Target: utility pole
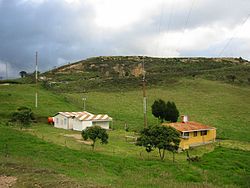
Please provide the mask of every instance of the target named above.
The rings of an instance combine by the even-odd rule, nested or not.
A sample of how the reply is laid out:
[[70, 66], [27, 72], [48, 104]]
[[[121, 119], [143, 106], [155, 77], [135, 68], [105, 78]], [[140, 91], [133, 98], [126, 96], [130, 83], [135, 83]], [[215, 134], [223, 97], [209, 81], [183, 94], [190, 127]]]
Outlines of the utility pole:
[[36, 63], [35, 72], [36, 86], [35, 103], [35, 106], [37, 109], [38, 105], [38, 52], [36, 52]]
[[143, 88], [143, 106], [144, 122], [144, 128], [147, 128], [147, 113], [146, 115], [147, 111], [147, 105], [146, 90], [146, 86], [145, 73], [146, 75], [144, 64], [144, 56], [143, 58], [142, 67], [143, 71], [142, 69], [143, 73], [142, 71], [143, 77], [142, 76]]
[[8, 65], [6, 61], [5, 65], [6, 63], [6, 81], [8, 78]]

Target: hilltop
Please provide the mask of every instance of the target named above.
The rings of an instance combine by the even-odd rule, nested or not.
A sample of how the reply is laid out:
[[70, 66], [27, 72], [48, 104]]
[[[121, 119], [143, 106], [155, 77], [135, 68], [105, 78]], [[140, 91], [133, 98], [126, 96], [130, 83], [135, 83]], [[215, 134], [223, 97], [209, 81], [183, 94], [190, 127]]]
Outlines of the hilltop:
[[102, 56], [100, 57], [95, 57], [62, 66], [49, 71], [42, 74], [40, 78], [43, 80], [47, 87], [49, 87], [57, 91], [64, 92], [82, 92], [92, 90], [128, 90], [137, 87], [141, 84], [141, 79], [143, 71], [143, 61], [145, 66], [147, 85], [150, 86], [154, 86], [175, 83], [181, 78], [200, 78], [212, 80], [217, 80], [230, 83], [245, 84], [249, 84], [250, 63], [248, 61], [241, 58], [171, 58], [159, 58], [139, 56]]

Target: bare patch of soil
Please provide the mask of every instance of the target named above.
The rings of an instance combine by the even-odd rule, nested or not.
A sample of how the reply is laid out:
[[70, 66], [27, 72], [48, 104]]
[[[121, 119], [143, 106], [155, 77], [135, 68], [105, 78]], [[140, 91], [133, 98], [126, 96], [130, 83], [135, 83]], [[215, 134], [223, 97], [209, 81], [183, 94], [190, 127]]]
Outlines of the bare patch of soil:
[[79, 134], [64, 134], [65, 137], [68, 137], [75, 138], [77, 142], [83, 143], [89, 145], [93, 144], [92, 143], [92, 141], [87, 141], [83, 140], [81, 135]]
[[17, 179], [16, 177], [10, 176], [0, 176], [0, 187], [3, 188], [7, 188], [11, 187], [16, 183]]

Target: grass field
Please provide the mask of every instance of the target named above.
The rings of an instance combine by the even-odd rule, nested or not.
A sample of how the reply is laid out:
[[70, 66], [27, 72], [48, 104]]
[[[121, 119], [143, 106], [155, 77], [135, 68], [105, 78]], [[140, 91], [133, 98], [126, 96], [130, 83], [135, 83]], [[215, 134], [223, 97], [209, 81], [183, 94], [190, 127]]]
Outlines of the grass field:
[[[189, 151], [191, 156], [201, 156], [201, 161], [188, 164], [185, 153], [176, 154], [176, 162], [172, 163], [172, 153], [167, 153], [165, 161], [160, 161], [157, 151], [147, 155], [144, 149], [133, 144], [125, 141], [125, 135], [134, 135], [133, 130], [138, 130], [143, 127], [142, 100], [142, 93], [139, 87], [126, 92], [92, 92], [81, 94], [72, 93], [64, 94], [55, 94], [39, 87], [39, 104], [37, 109], [34, 108], [34, 97], [35, 89], [34, 85], [0, 85], [0, 115], [1, 119], [0, 126], [0, 175], [9, 175], [17, 177], [16, 187], [123, 187], [249, 187], [250, 170], [249, 165], [250, 144], [249, 127], [250, 119], [249, 115], [250, 107], [250, 88], [231, 85], [217, 82], [198, 79], [190, 80], [184, 79], [174, 84], [153, 88], [148, 88], [147, 92], [148, 98], [148, 120], [150, 125], [157, 124], [157, 120], [150, 114], [150, 107], [154, 100], [160, 98], [167, 100], [175, 101], [180, 113], [189, 115], [191, 120], [211, 125], [217, 128], [218, 137], [224, 139], [217, 143], [196, 148]], [[83, 106], [81, 98], [87, 96], [87, 110], [93, 113], [108, 113], [114, 120], [113, 124], [114, 130], [109, 132], [109, 144], [105, 145], [97, 144], [96, 151], [92, 151], [90, 146], [73, 137], [80, 134], [79, 132], [57, 129], [46, 124], [46, 117], [50, 116], [59, 111], [81, 111]], [[12, 112], [20, 106], [26, 106], [31, 107], [39, 121], [27, 129], [23, 130], [5, 125]], [[130, 131], [126, 133], [123, 129], [125, 122], [128, 124]]]
[[[147, 90], [148, 102], [148, 120], [150, 125], [157, 124], [157, 119], [152, 116], [151, 111], [151, 106], [155, 100], [160, 98], [166, 101], [170, 100], [175, 102], [181, 114], [185, 114], [189, 116], [191, 121], [195, 121], [210, 125], [217, 128], [217, 135], [219, 138], [246, 141], [250, 141], [250, 136], [244, 133], [250, 132], [249, 122], [250, 124], [250, 118], [249, 114], [250, 110], [250, 88], [241, 87], [205, 80], [198, 79], [196, 80], [183, 80], [177, 84], [169, 85], [165, 87], [150, 88]], [[143, 126], [142, 89], [138, 87], [137, 90], [125, 92], [91, 92], [83, 94], [65, 94], [69, 100], [80, 108], [82, 105], [81, 97], [83, 96], [87, 97], [86, 106], [87, 110], [94, 113], [106, 113], [114, 118], [114, 128], [122, 129], [125, 123], [129, 126], [130, 130], [137, 130], [144, 127]]]
[[[222, 147], [217, 147], [209, 153], [203, 155], [201, 162], [188, 164], [185, 160], [180, 158], [174, 163], [168, 159], [163, 162], [156, 159], [142, 159], [122, 154], [118, 155], [108, 155], [98, 151], [93, 152], [86, 149], [77, 150], [62, 146], [57, 145], [22, 131], [7, 127], [0, 126], [0, 155], [1, 159], [0, 170], [0, 174], [10, 175], [18, 177], [18, 184], [24, 187], [32, 187], [36, 186], [49, 187], [53, 186], [58, 187], [92, 186], [95, 187], [101, 186], [116, 187], [207, 187], [235, 186], [246, 187], [250, 186], [248, 180], [250, 171], [249, 166], [249, 151], [235, 150]], [[113, 140], [110, 140], [111, 144], [115, 144]], [[199, 151], [193, 151], [194, 153]]]

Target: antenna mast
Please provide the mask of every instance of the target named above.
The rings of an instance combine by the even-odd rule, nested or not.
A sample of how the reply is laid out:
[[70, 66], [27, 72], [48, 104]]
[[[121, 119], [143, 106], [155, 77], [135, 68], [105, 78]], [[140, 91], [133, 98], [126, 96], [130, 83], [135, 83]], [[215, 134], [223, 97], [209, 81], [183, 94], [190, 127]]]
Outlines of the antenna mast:
[[35, 102], [35, 106], [37, 109], [38, 105], [38, 87], [37, 89], [38, 85], [37, 86], [38, 82], [38, 52], [36, 52], [36, 63], [35, 72], [36, 86]]
[[8, 78], [8, 65], [6, 61], [6, 81]]
[[143, 77], [142, 79], [143, 83], [143, 106], [144, 122], [144, 128], [147, 128], [147, 114], [146, 116], [147, 110], [147, 105], [146, 90], [146, 83], [145, 76], [146, 74], [144, 66], [144, 56], [143, 58], [142, 67], [143, 71], [142, 69], [143, 73], [142, 71]]

